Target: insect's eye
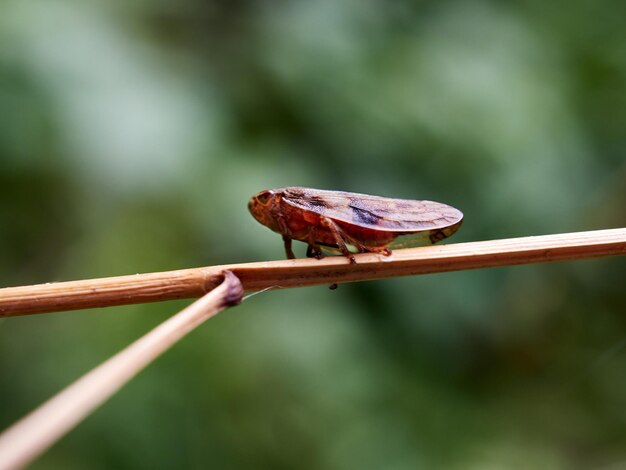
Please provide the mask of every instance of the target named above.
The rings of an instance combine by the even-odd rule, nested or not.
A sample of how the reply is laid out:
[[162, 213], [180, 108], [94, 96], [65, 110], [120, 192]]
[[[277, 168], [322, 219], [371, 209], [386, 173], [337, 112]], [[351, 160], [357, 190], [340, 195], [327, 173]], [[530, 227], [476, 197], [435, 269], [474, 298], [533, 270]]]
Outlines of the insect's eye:
[[265, 191], [260, 193], [256, 196], [257, 201], [263, 205], [265, 205], [269, 202], [271, 195], [271, 193], [269, 191]]

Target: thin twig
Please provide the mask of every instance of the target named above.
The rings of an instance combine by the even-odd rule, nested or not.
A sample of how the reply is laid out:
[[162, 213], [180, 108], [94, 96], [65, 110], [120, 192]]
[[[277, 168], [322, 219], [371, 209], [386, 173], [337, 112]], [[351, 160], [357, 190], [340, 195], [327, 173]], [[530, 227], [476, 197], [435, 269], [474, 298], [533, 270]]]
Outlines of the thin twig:
[[217, 285], [223, 270], [231, 270], [240, 278], [246, 291], [254, 291], [274, 287], [284, 288], [350, 282], [420, 274], [524, 264], [591, 258], [626, 254], [626, 228], [615, 229], [432, 246], [400, 250], [395, 250], [391, 256], [369, 253], [356, 255], [357, 264], [349, 264], [345, 257], [331, 256], [321, 260], [305, 259], [237, 264], [163, 272], [0, 289], [0, 317], [68, 310], [198, 297], [209, 291]]
[[224, 309], [240, 302], [243, 294], [242, 285], [236, 276], [228, 271], [222, 274], [224, 281], [214, 290], [164, 322], [120, 352], [66, 388], [0, 435], [0, 470], [20, 468], [32, 461], [94, 410], [151, 362], [194, 328]]

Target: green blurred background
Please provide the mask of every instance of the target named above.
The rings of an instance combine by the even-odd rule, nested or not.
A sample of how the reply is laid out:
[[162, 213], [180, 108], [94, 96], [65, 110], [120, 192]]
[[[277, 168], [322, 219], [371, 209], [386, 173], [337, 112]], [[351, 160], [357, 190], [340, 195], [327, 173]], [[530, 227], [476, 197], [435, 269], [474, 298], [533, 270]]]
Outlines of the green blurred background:
[[[0, 4], [0, 285], [7, 286], [283, 258], [281, 238], [255, 222], [245, 209], [249, 196], [264, 188], [298, 185], [446, 202], [463, 210], [467, 219], [454, 242], [626, 226], [626, 5], [623, 1], [467, 2], [357, 0], [272, 2], [4, 0]], [[46, 454], [32, 468], [298, 468], [309, 469], [626, 468], [626, 261], [615, 258], [454, 273], [344, 285], [334, 292], [322, 287], [263, 293], [209, 322], [157, 361]], [[6, 319], [0, 323], [0, 429], [5, 427], [189, 302], [182, 301]]]

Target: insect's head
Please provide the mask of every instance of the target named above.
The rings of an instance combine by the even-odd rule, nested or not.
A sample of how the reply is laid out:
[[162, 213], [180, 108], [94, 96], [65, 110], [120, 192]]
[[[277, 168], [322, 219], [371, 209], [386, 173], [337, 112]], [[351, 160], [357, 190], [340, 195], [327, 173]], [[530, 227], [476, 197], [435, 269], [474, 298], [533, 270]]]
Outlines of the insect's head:
[[272, 203], [277, 194], [272, 190], [265, 190], [256, 194], [249, 200], [248, 207], [252, 215], [261, 223], [267, 226], [271, 226], [273, 219], [271, 211]]

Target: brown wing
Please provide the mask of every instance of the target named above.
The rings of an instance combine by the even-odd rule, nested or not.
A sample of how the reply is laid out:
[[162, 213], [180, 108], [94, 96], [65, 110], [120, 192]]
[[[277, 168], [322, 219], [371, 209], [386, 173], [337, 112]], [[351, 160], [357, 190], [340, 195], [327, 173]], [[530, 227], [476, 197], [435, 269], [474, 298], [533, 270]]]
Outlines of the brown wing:
[[364, 227], [374, 230], [401, 232], [412, 232], [442, 229], [459, 223], [463, 217], [462, 212], [448, 205], [432, 201], [396, 199], [362, 194], [338, 191], [330, 191], [296, 187], [278, 189], [282, 193], [284, 201], [296, 207], [323, 215], [334, 220]]

